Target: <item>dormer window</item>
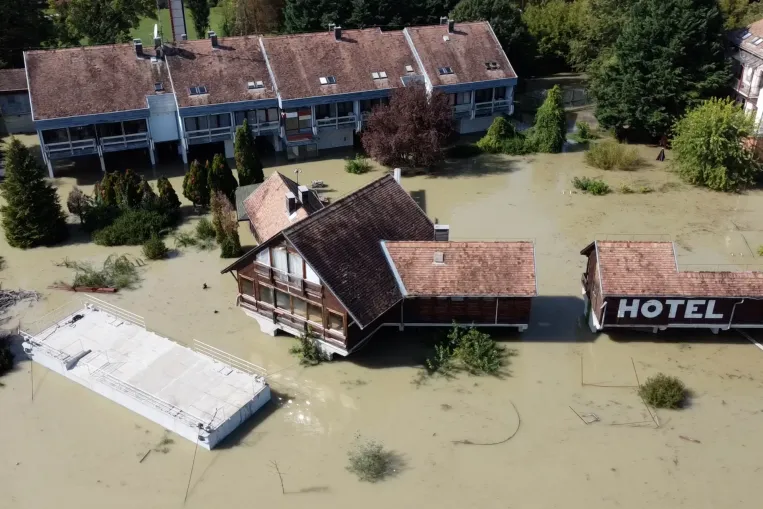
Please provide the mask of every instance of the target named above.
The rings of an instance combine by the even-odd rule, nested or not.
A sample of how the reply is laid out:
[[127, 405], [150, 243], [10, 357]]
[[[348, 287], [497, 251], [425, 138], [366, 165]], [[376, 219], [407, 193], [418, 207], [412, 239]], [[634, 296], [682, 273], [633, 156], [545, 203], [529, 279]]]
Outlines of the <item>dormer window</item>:
[[155, 93], [156, 92], [161, 92], [164, 90], [163, 83], [159, 82], [158, 82], [154, 84]]
[[189, 88], [190, 95], [203, 95], [208, 93], [206, 86], [193, 86]]
[[253, 90], [260, 89], [264, 88], [264, 84], [263, 81], [249, 81], [247, 85], [247, 89], [249, 90]]
[[406, 72], [409, 73], [413, 73], [414, 71], [413, 66], [411, 65], [406, 65], [405, 68]]
[[496, 70], [499, 68], [498, 63], [494, 61], [489, 61], [491, 62], [485, 62], [485, 66], [487, 70]]
[[379, 72], [374, 72], [372, 73], [372, 77], [374, 80], [383, 79], [387, 79], [387, 74], [385, 71], [381, 71]]
[[319, 81], [321, 85], [327, 85], [336, 84], [336, 80], [335, 76], [327, 76], [325, 77], [321, 77], [320, 76]]
[[453, 74], [453, 71], [451, 67], [442, 67], [438, 68], [439, 75], [446, 75]]

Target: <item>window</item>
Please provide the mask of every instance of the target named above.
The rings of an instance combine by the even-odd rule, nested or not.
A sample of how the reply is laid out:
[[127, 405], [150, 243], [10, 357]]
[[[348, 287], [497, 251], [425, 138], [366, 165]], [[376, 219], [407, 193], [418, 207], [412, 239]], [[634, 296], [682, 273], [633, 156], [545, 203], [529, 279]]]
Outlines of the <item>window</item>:
[[95, 137], [95, 133], [94, 126], [79, 126], [69, 128], [69, 134], [72, 141], [79, 140], [83, 140], [90, 139]]
[[449, 94], [449, 100], [451, 105], [469, 104], [471, 101], [471, 92], [463, 92], [461, 93]]
[[281, 279], [286, 279], [285, 273], [288, 273], [288, 255], [286, 249], [282, 248], [276, 248], [272, 250], [272, 264], [277, 270], [274, 277]]
[[252, 90], [264, 88], [264, 83], [261, 81], [248, 81], [247, 86], [248, 90]]
[[46, 144], [58, 143], [63, 142], [68, 142], [68, 136], [67, 131], [64, 127], [64, 129], [60, 129], [46, 130], [42, 131], [43, 139]]
[[329, 312], [328, 317], [327, 328], [334, 330], [343, 331], [344, 324], [342, 316], [333, 312]]
[[453, 74], [453, 71], [451, 67], [442, 67], [438, 68], [439, 75], [446, 75]]
[[122, 124], [118, 122], [114, 123], [98, 124], [97, 128], [99, 136], [104, 137], [118, 136], [122, 136], [123, 134]]
[[288, 253], [289, 263], [289, 274], [297, 276], [301, 278], [303, 277], [303, 267], [302, 258], [298, 254], [294, 253]]
[[742, 37], [742, 40], [746, 40], [748, 38], [752, 35], [750, 32], [746, 32]]
[[317, 119], [323, 119], [332, 117], [332, 111], [331, 104], [323, 104], [315, 106], [315, 114]]
[[372, 77], [374, 80], [385, 79], [387, 78], [387, 76], [386, 72], [382, 71], [378, 72], [373, 72], [371, 73]]
[[257, 262], [267, 266], [270, 266], [270, 252], [268, 248], [267, 248], [260, 251], [256, 254], [256, 260]]
[[275, 292], [275, 305], [277, 308], [286, 310], [291, 312], [290, 298], [289, 294], [276, 289]]
[[274, 306], [274, 301], [273, 288], [265, 286], [260, 284], [259, 287], [259, 301], [261, 301]]
[[186, 117], [184, 120], [185, 130], [188, 131], [206, 130], [209, 129], [209, 124], [207, 116], [199, 116], [197, 117]]
[[248, 295], [254, 296], [254, 284], [251, 280], [241, 277], [239, 278], [240, 286], [240, 293]]
[[306, 275], [305, 278], [308, 281], [316, 284], [320, 284], [320, 281], [317, 275], [311, 267], [307, 264], [305, 264]]
[[294, 133], [299, 132], [299, 119], [296, 115], [292, 117], [287, 116], [285, 119], [285, 128], [287, 133]]
[[127, 121], [123, 122], [123, 127], [125, 135], [143, 133], [147, 132], [147, 126], [145, 120], [135, 120], [131, 121]]
[[230, 127], [231, 123], [230, 115], [226, 113], [225, 114], [209, 115], [209, 122], [210, 128]]
[[327, 85], [336, 84], [336, 78], [333, 76], [327, 76], [325, 77], [321, 77], [320, 76], [319, 81], [321, 85]]
[[347, 101], [345, 102], [340, 102], [336, 104], [337, 112], [337, 117], [344, 117], [353, 114], [353, 101]]
[[451, 297], [451, 301], [456, 302], [460, 302], [464, 301], [464, 297], [459, 297], [453, 296], [455, 297]]
[[505, 87], [497, 87], [493, 89], [494, 91], [494, 100], [505, 100], [507, 97], [507, 88]]
[[160, 92], [164, 90], [163, 83], [159, 82], [158, 82], [154, 84], [155, 93], [156, 92]]
[[303, 300], [292, 296], [293, 310], [293, 314], [299, 316], [303, 317], [307, 317], [307, 303]]
[[475, 91], [475, 102], [478, 103], [491, 102], [493, 95], [493, 89], [483, 89]]
[[307, 301], [308, 319], [311, 321], [322, 325], [323, 323], [322, 310], [321, 306]]
[[190, 95], [200, 95], [207, 94], [208, 92], [206, 87], [204, 86], [193, 86], [189, 88]]
[[309, 114], [307, 115], [300, 115], [299, 118], [299, 129], [301, 130], [306, 129], [310, 129], [312, 126], [312, 118]]
[[491, 62], [485, 62], [485, 68], [488, 70], [495, 70], [499, 68], [498, 65], [498, 63], [494, 61], [489, 61]]

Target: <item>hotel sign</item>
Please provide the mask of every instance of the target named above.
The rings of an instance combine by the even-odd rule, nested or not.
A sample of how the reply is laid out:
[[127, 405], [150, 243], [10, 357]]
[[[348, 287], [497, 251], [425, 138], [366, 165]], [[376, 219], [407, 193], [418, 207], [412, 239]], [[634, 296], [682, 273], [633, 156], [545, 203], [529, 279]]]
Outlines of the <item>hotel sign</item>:
[[730, 311], [729, 300], [702, 299], [655, 298], [647, 299], [620, 298], [617, 307], [617, 320], [621, 321], [675, 323], [688, 322], [712, 322], [725, 320]]

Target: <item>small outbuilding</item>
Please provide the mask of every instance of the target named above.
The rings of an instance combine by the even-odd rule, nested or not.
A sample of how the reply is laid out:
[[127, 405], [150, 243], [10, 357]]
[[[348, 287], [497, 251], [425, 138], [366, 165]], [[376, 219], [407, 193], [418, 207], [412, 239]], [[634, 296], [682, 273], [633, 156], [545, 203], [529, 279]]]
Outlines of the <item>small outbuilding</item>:
[[733, 328], [762, 328], [763, 322], [763, 273], [750, 271], [742, 272], [720, 271], [681, 271], [678, 266], [673, 242], [595, 241], [584, 248], [581, 254], [587, 257], [587, 266], [581, 280], [589, 326], [594, 333], [606, 328], [649, 328], [655, 332], [669, 328], [694, 328], [709, 329], [715, 333]]
[[2, 119], [0, 123], [0, 133], [7, 134], [34, 133], [35, 129], [33, 124], [25, 69], [0, 69], [0, 115]]

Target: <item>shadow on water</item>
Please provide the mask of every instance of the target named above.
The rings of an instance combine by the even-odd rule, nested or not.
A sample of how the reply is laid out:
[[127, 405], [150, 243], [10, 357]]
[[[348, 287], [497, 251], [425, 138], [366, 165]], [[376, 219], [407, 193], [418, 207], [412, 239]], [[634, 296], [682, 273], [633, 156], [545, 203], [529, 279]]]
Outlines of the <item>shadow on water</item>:
[[529, 328], [521, 334], [521, 340], [527, 342], [587, 342], [594, 341], [596, 337], [586, 325], [584, 313], [584, 302], [581, 297], [569, 296], [539, 296], [533, 299]]
[[427, 209], [426, 198], [426, 190], [416, 190], [414, 191], [410, 191], [410, 195], [420, 208], [426, 213]]
[[260, 409], [250, 418], [245, 421], [222, 441], [216, 446], [215, 450], [222, 449], [229, 449], [240, 446], [247, 447], [253, 447], [263, 437], [266, 432], [258, 431], [254, 431], [257, 427], [282, 407], [290, 400], [295, 399], [291, 395], [275, 390], [271, 386], [271, 400]]
[[[605, 333], [614, 341], [621, 342], [641, 342], [677, 344], [705, 344], [709, 345], [718, 344], [740, 344], [753, 346], [749, 340], [735, 330], [721, 331], [716, 335], [708, 330], [675, 328], [655, 333], [650, 329], [643, 329], [605, 329]], [[758, 342], [763, 342], [763, 332], [754, 332], [750, 330], [745, 332]]]
[[510, 159], [506, 156], [497, 154], [481, 154], [476, 156], [459, 159], [447, 159], [441, 167], [428, 174], [429, 178], [451, 178], [468, 177], [472, 176], [476, 177], [490, 175], [511, 173], [520, 169], [520, 165], [514, 160]]

